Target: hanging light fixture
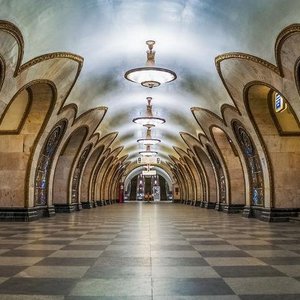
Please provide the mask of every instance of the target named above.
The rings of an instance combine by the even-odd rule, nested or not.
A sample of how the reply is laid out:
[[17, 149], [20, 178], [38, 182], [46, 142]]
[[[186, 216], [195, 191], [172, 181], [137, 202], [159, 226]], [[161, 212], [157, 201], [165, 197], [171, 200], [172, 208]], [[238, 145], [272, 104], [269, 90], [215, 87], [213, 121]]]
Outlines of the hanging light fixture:
[[176, 73], [168, 69], [155, 67], [155, 51], [153, 51], [153, 47], [156, 42], [152, 40], [148, 40], [146, 43], [148, 47], [147, 54], [147, 59], [146, 66], [138, 68], [131, 69], [126, 72], [124, 76], [127, 80], [140, 84], [145, 87], [151, 88], [160, 86], [161, 84], [170, 82], [176, 79], [177, 77]]
[[142, 151], [139, 152], [140, 155], [145, 156], [153, 156], [158, 154], [158, 152], [151, 150], [151, 147], [152, 146], [148, 145], [146, 146], [146, 150]]
[[148, 101], [146, 112], [146, 116], [142, 117], [138, 117], [133, 119], [133, 122], [138, 124], [145, 125], [143, 126], [151, 125], [155, 126], [157, 124], [161, 124], [165, 123], [165, 119], [153, 116], [152, 109], [151, 100], [152, 102], [152, 97], [147, 97], [147, 103]]
[[146, 138], [142, 138], [137, 140], [137, 142], [145, 145], [154, 145], [160, 143], [161, 141], [160, 139], [152, 138], [151, 132], [151, 128], [155, 126], [151, 124], [146, 124], [148, 125], [143, 125], [148, 128], [147, 129]]

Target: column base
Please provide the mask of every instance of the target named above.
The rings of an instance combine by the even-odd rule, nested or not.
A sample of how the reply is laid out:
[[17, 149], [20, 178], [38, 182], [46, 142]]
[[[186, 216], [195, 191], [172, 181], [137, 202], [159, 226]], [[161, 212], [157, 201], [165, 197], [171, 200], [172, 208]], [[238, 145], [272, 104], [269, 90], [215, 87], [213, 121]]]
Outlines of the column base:
[[70, 213], [75, 212], [76, 208], [76, 204], [54, 204], [55, 212], [58, 213]]
[[171, 202], [176, 203], [182, 203], [182, 200], [180, 199], [173, 199], [173, 201]]
[[245, 206], [243, 212], [243, 217], [245, 217], [252, 218], [250, 217], [256, 218], [262, 221], [269, 222], [286, 222], [290, 221], [290, 218], [297, 217], [300, 211], [300, 209], [298, 208], [273, 208], [253, 207]]
[[205, 203], [205, 208], [210, 209], [215, 209], [216, 203], [208, 202]]
[[223, 210], [222, 205], [221, 203], [216, 203], [215, 208], [216, 211], [222, 211]]
[[53, 206], [48, 207], [46, 206], [38, 206], [36, 207], [29, 208], [15, 207], [1, 207], [0, 210], [0, 222], [29, 222], [37, 220], [43, 217], [50, 217], [55, 215], [55, 211]]
[[207, 202], [206, 200], [202, 200], [200, 203], [200, 207], [203, 208], [204, 208]]
[[97, 205], [98, 206], [103, 206], [102, 200], [98, 200], [96, 201]]
[[74, 203], [75, 209], [77, 211], [81, 211], [82, 209], [82, 204], [80, 203]]
[[87, 202], [89, 201], [85, 202], [81, 202], [82, 208], [85, 209], [89, 209], [93, 207], [91, 202]]
[[222, 211], [225, 213], [231, 214], [234, 213], [238, 213], [242, 212], [245, 206], [246, 205], [240, 204], [221, 204], [222, 206]]

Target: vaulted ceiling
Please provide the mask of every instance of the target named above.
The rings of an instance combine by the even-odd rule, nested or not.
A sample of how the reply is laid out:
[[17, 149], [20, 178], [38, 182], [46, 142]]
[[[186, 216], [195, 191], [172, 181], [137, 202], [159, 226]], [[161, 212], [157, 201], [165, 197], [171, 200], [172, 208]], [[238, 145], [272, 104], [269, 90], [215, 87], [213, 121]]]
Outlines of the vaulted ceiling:
[[[1, 0], [0, 19], [12, 22], [22, 31], [25, 43], [24, 62], [42, 54], [59, 51], [71, 52], [84, 57], [83, 69], [66, 103], [77, 103], [80, 113], [99, 106], [105, 106], [109, 109], [98, 129], [102, 136], [111, 132], [119, 132], [114, 146], [125, 146], [120, 156], [128, 155], [128, 161], [135, 161], [141, 148], [135, 141], [145, 135], [145, 129], [133, 123], [132, 119], [145, 113], [146, 97], [153, 96], [153, 110], [155, 115], [165, 118], [167, 123], [157, 126], [153, 131], [153, 136], [161, 138], [163, 143], [156, 147], [162, 160], [170, 160], [169, 155], [179, 157], [173, 147], [185, 147], [179, 132], [186, 132], [196, 136], [202, 131], [191, 113], [191, 107], [202, 107], [220, 115], [220, 108], [223, 103], [233, 104], [219, 76], [215, 66], [215, 57], [226, 52], [242, 52], [257, 56], [275, 64], [274, 44], [278, 33], [285, 27], [300, 20], [300, 0], [177, 0], [167, 1], [145, 0], [110, 0]], [[144, 42], [149, 39], [156, 40], [156, 65], [174, 70], [178, 77], [176, 81], [153, 89], [145, 88], [124, 79], [124, 73], [131, 68], [144, 66], [146, 58], [146, 46]]]

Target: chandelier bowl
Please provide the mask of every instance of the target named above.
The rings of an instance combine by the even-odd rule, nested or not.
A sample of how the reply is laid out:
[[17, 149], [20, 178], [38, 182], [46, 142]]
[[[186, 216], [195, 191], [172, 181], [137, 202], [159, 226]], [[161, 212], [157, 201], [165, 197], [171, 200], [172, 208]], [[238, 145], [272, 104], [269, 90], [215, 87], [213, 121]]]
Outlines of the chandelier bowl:
[[153, 156], [158, 154], [158, 152], [150, 150], [146, 150], [144, 151], [140, 151], [139, 154], [143, 156]]
[[137, 142], [145, 145], [154, 145], [160, 143], [161, 141], [160, 139], [150, 138], [141, 138], [143, 139], [138, 139]]
[[145, 87], [151, 88], [160, 86], [162, 84], [170, 82], [175, 80], [177, 77], [176, 73], [168, 69], [155, 67], [150, 67], [144, 66], [146, 67], [135, 68], [127, 71], [124, 76], [127, 80], [140, 84]]

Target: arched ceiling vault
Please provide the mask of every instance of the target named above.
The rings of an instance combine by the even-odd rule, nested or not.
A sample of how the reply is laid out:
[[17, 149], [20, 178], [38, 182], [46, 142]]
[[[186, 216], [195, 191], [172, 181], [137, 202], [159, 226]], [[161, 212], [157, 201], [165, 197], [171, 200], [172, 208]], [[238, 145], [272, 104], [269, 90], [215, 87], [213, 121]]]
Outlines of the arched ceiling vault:
[[[166, 119], [166, 124], [161, 125], [153, 130], [153, 135], [163, 140], [162, 144], [155, 147], [163, 160], [168, 161], [171, 157], [178, 157], [173, 147], [187, 149], [179, 133], [184, 131], [196, 137], [202, 131], [190, 111], [190, 107], [201, 107], [220, 115], [220, 108], [224, 103], [233, 104], [215, 68], [215, 56], [232, 51], [249, 53], [275, 64], [275, 54], [273, 49], [277, 35], [285, 27], [300, 20], [300, 1], [296, 0], [283, 1], [279, 0], [239, 0], [201, 0], [197, 1], [183, 0], [172, 0], [158, 1], [148, 0], [130, 1], [126, 0], [112, 1], [87, 0], [83, 1], [59, 0], [0, 0], [0, 19], [9, 21], [16, 25], [23, 34], [25, 47], [23, 63], [42, 54], [59, 51], [72, 52], [84, 57], [84, 64], [80, 75], [66, 102], [77, 104], [79, 115], [100, 105], [108, 108], [106, 115], [98, 130], [102, 137], [112, 132], [118, 132], [113, 148], [124, 145], [121, 155], [128, 155], [128, 160], [133, 161], [137, 158], [140, 147], [135, 141], [145, 135], [145, 130], [133, 123], [131, 119], [144, 114], [147, 96], [153, 97], [153, 110], [155, 114]], [[176, 81], [151, 90], [125, 80], [123, 76], [126, 70], [145, 65], [146, 42], [149, 38], [156, 40], [156, 65], [171, 69], [176, 72], [178, 77]]]

